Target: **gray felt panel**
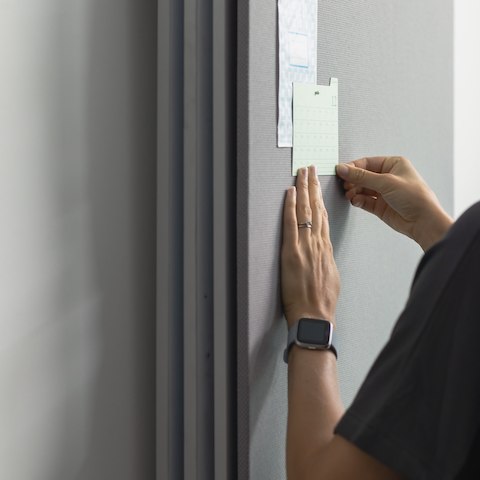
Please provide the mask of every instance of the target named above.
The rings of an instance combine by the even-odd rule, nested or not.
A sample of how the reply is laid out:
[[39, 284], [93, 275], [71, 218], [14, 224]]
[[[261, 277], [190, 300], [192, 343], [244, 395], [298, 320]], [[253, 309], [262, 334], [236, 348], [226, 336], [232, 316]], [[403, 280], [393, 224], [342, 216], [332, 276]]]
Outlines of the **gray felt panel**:
[[[339, 78], [340, 160], [347, 161], [369, 155], [403, 155], [409, 157], [437, 194], [447, 210], [452, 211], [453, 93], [453, 6], [451, 0], [370, 0], [320, 0], [318, 14], [318, 82], [326, 85], [332, 76]], [[239, 380], [239, 479], [285, 479], [284, 457], [287, 403], [287, 371], [281, 357], [286, 335], [286, 325], [281, 313], [279, 298], [279, 255], [282, 205], [285, 189], [294, 182], [291, 176], [291, 148], [276, 149], [277, 95], [277, 9], [275, 0], [251, 0], [239, 6], [238, 145], [238, 180]], [[337, 310], [339, 366], [342, 397], [348, 407], [372, 362], [385, 342], [406, 299], [414, 270], [422, 252], [413, 242], [390, 230], [375, 218], [349, 206], [335, 177], [321, 177], [321, 183], [330, 217], [332, 240], [343, 287]]]

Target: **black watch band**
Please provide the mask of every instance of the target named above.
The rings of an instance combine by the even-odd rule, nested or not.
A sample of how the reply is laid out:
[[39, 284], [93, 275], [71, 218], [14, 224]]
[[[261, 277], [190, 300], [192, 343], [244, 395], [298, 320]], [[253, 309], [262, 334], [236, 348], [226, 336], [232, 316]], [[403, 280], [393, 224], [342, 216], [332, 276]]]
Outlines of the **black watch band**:
[[302, 348], [313, 350], [330, 350], [338, 358], [337, 352], [334, 346], [334, 329], [332, 323], [324, 319], [302, 318], [289, 328], [288, 335], [287, 346], [284, 351], [284, 361], [288, 364], [288, 358], [291, 347], [295, 344]]

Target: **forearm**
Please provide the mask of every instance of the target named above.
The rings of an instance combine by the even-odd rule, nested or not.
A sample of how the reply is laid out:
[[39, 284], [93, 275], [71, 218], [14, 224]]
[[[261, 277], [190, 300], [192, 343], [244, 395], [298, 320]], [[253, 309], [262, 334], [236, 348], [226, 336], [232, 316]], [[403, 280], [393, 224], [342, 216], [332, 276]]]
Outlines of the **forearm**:
[[333, 431], [344, 410], [340, 398], [338, 386], [336, 358], [332, 352], [326, 351], [315, 351], [303, 349], [294, 346], [290, 352], [288, 372], [288, 399], [289, 403], [287, 433], [287, 475], [289, 480], [296, 480], [301, 478], [301, 473], [313, 453], [321, 451], [333, 438]]

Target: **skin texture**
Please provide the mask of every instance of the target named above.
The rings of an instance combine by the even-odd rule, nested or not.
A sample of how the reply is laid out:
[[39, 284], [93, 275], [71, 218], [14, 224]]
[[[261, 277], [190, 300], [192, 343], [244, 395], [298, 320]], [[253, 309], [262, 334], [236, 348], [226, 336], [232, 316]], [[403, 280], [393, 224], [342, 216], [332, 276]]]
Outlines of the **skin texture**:
[[[339, 394], [336, 361], [332, 352], [307, 350], [293, 346], [289, 358], [288, 374], [289, 378], [288, 395], [289, 406], [287, 432], [287, 475], [289, 480], [327, 479], [332, 480], [394, 480], [402, 477], [340, 436], [332, 433], [344, 411]], [[282, 297], [285, 314], [289, 327], [301, 317], [324, 318], [335, 324], [335, 310], [340, 288], [340, 282], [330, 239], [328, 219], [314, 167], [299, 170], [295, 187], [288, 189], [285, 197], [281, 262]], [[375, 157], [358, 160], [345, 166], [345, 173], [339, 165], [336, 173], [345, 181], [346, 197], [355, 205], [376, 215], [396, 230], [414, 239], [426, 250], [443, 236], [453, 222], [440, 206], [437, 199], [409, 162], [401, 157]], [[298, 224], [312, 221], [312, 228], [298, 228]]]

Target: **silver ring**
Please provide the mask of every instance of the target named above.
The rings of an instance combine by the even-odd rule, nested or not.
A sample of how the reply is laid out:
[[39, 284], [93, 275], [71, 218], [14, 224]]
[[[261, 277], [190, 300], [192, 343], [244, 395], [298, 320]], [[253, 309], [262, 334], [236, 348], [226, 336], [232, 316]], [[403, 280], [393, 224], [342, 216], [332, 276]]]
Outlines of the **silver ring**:
[[311, 230], [312, 226], [312, 222], [308, 221], [304, 223], [299, 223], [298, 225], [298, 229], [305, 228], [310, 228]]

